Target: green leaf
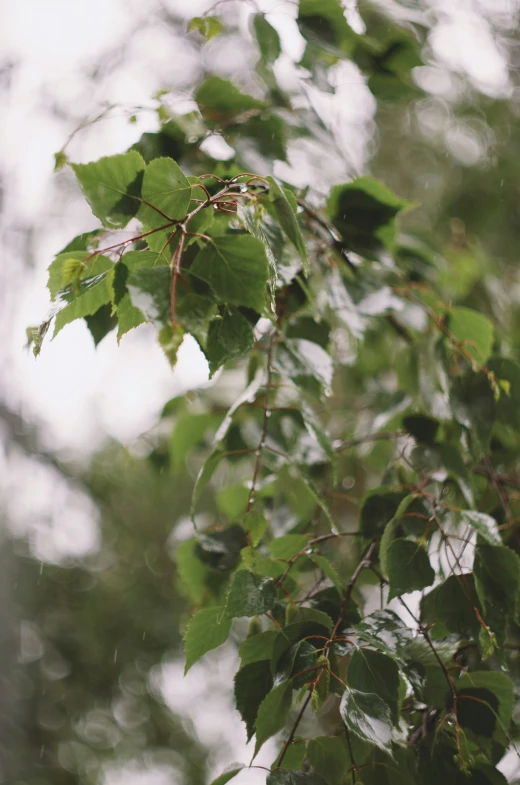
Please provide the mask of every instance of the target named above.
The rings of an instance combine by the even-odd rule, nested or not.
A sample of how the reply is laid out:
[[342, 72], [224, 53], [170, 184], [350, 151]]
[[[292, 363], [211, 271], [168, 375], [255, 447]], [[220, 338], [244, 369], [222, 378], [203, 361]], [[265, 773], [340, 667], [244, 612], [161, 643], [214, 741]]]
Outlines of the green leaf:
[[489, 319], [476, 311], [462, 307], [456, 307], [449, 313], [448, 327], [453, 336], [463, 344], [464, 348], [478, 364], [483, 365], [490, 355], [493, 343], [494, 335], [493, 325]]
[[462, 510], [460, 513], [462, 521], [470, 525], [478, 535], [490, 545], [501, 546], [502, 542], [500, 534], [496, 520], [492, 516], [479, 512], [471, 510]]
[[412, 636], [412, 631], [394, 612], [388, 609], [383, 609], [366, 616], [362, 621], [354, 626], [354, 631], [361, 641], [367, 643], [392, 657], [401, 656], [402, 651]]
[[131, 271], [127, 279], [127, 286], [132, 305], [144, 314], [147, 320], [151, 322], [159, 329], [164, 325], [169, 323], [170, 317], [170, 297], [171, 271], [169, 267], [160, 266], [152, 268], [138, 268]]
[[260, 511], [253, 508], [244, 515], [242, 519], [241, 524], [248, 533], [252, 546], [255, 547], [259, 544], [268, 528], [268, 523], [264, 515]]
[[117, 313], [118, 325], [117, 338], [118, 344], [123, 335], [146, 321], [144, 316], [140, 310], [133, 305], [129, 294], [127, 292], [118, 304], [117, 307]]
[[271, 541], [268, 546], [271, 556], [276, 559], [280, 559], [286, 561], [298, 553], [305, 550], [308, 546], [310, 535], [287, 534], [277, 538]]
[[249, 617], [259, 615], [272, 609], [276, 601], [276, 583], [271, 579], [256, 575], [247, 570], [240, 570], [234, 574], [227, 599], [225, 614], [225, 618], [231, 618], [245, 616]]
[[55, 337], [64, 326], [76, 319], [93, 315], [103, 306], [111, 302], [112, 294], [112, 287], [113, 269], [94, 278], [85, 280], [81, 289], [81, 293], [77, 296], [67, 305], [58, 312], [55, 319], [55, 327], [53, 337]]
[[264, 103], [242, 92], [229, 81], [216, 76], [211, 76], [199, 86], [195, 94], [195, 99], [202, 115], [208, 125], [212, 126], [227, 122], [242, 114], [265, 108]]
[[188, 24], [188, 32], [197, 31], [208, 41], [214, 37], [222, 33], [224, 28], [222, 22], [217, 17], [211, 16], [206, 16], [202, 17], [193, 17]]
[[336, 570], [327, 558], [320, 554], [313, 554], [309, 557], [319, 568], [324, 574], [333, 584], [340, 593], [343, 587], [341, 580]]
[[256, 733], [255, 756], [259, 751], [265, 741], [283, 729], [285, 725], [287, 717], [292, 701], [292, 683], [290, 680], [284, 682], [273, 688], [260, 705], [256, 719], [255, 728]]
[[240, 312], [234, 309], [227, 309], [222, 317], [218, 317], [212, 320], [209, 326], [205, 350], [205, 354], [209, 364], [211, 377], [219, 367], [229, 360], [241, 356], [251, 349], [254, 342], [253, 331], [249, 322]]
[[385, 249], [392, 251], [395, 246], [397, 214], [412, 204], [396, 196], [382, 183], [370, 177], [361, 177], [346, 185], [339, 185], [332, 188], [328, 202], [327, 210], [348, 248], [370, 258], [376, 258], [381, 251]]
[[168, 219], [183, 219], [188, 213], [191, 197], [191, 184], [173, 159], [169, 158], [156, 158], [145, 168], [142, 185], [142, 197], [143, 203], [140, 208], [138, 216], [142, 223], [151, 228], [162, 226], [168, 223]]
[[514, 697], [513, 682], [506, 674], [498, 671], [474, 671], [461, 676], [455, 683], [455, 688], [459, 699], [457, 703], [457, 717], [462, 727], [470, 728], [473, 732], [480, 736], [491, 736], [495, 734], [507, 744], [507, 733], [511, 723]]
[[180, 544], [175, 553], [175, 561], [177, 574], [182, 594], [186, 596], [195, 604], [199, 604], [203, 602], [207, 593], [206, 576], [207, 578], [207, 569], [203, 563], [197, 557], [195, 551], [197, 543], [195, 539], [190, 539]]
[[[87, 254], [81, 250], [79, 251], [71, 251], [59, 254], [49, 266], [48, 271], [49, 275], [47, 285], [52, 300], [55, 300], [60, 291], [68, 299], [81, 293], [83, 289], [78, 285], [83, 281], [88, 281], [88, 286], [98, 277], [114, 268], [114, 264], [108, 257], [101, 255], [96, 255], [89, 259]], [[72, 293], [67, 289], [72, 285]]]
[[[326, 613], [316, 608], [302, 607], [297, 607], [293, 605], [287, 605], [287, 625], [291, 627], [300, 623], [300, 625], [310, 623], [322, 626], [326, 631], [331, 632], [333, 625], [332, 618]], [[284, 634], [290, 639], [292, 639], [287, 627], [285, 627]]]
[[500, 384], [500, 381], [507, 383], [508, 387], [508, 392], [501, 390], [500, 396], [496, 404], [496, 416], [499, 421], [520, 431], [520, 365], [511, 359], [502, 357], [494, 356], [486, 363], [486, 367], [493, 373]]
[[117, 326], [118, 322], [117, 317], [113, 315], [111, 303], [107, 303], [96, 311], [93, 315], [86, 316], [85, 319], [88, 328], [93, 338], [96, 347], [103, 339], [107, 335]]
[[310, 273], [310, 269], [306, 244], [295, 214], [288, 200], [284, 191], [272, 177], [267, 177], [270, 187], [269, 197], [273, 208], [274, 216], [278, 221], [284, 232], [296, 249], [302, 261], [304, 269], [307, 275]]
[[[280, 757], [280, 752], [276, 757], [271, 767], [272, 771], [278, 768], [295, 772], [301, 771], [306, 757], [307, 745], [305, 740], [298, 737], [295, 737], [287, 749], [285, 753], [281, 764], [277, 767], [277, 763]], [[281, 747], [284, 749], [285, 745]]]
[[266, 300], [266, 285], [268, 278], [268, 263], [262, 243], [254, 237], [246, 235], [216, 237], [207, 242], [195, 259], [190, 269], [191, 274], [207, 282], [221, 302], [253, 308], [259, 313], [263, 312]]
[[299, 771], [286, 771], [286, 769], [279, 769], [271, 772], [266, 781], [266, 785], [325, 785], [325, 780], [317, 774], [310, 773]]
[[202, 609], [192, 617], [188, 623], [184, 638], [186, 659], [185, 674], [205, 653], [222, 645], [228, 638], [231, 628], [231, 619], [222, 619], [223, 610], [221, 606]]
[[301, 34], [312, 43], [336, 54], [344, 53], [348, 54], [355, 37], [345, 18], [343, 8], [339, 0], [300, 0], [299, 4], [298, 23]]
[[520, 560], [516, 553], [505, 546], [493, 546], [485, 544], [478, 544], [475, 550], [474, 569], [476, 590], [484, 612], [484, 619], [496, 635], [501, 646], [505, 637], [507, 625], [517, 621], [520, 587]]
[[340, 705], [340, 713], [346, 726], [355, 736], [384, 751], [391, 754], [392, 732], [392, 722], [391, 711], [387, 704], [376, 694], [362, 692], [349, 688], [343, 694]]
[[247, 638], [242, 642], [239, 648], [239, 655], [241, 658], [242, 666], [258, 661], [271, 659], [274, 641], [278, 634], [278, 630], [270, 630], [256, 634]]
[[267, 778], [266, 785], [325, 785], [326, 781], [316, 773], [305, 773], [298, 771], [288, 771], [284, 769], [278, 769], [271, 772]]
[[290, 378], [298, 385], [319, 397], [323, 386], [326, 395], [330, 394], [334, 368], [331, 356], [319, 345], [305, 339], [287, 339], [277, 346], [273, 360], [273, 365], [282, 375]]
[[345, 740], [338, 737], [320, 736], [312, 739], [308, 742], [307, 751], [308, 759], [316, 773], [322, 777], [328, 785], [342, 785], [345, 774], [349, 768], [350, 762]]
[[145, 162], [135, 150], [128, 153], [101, 158], [97, 161], [86, 164], [71, 164], [82, 189], [94, 215], [108, 228], [123, 228], [137, 212], [140, 206], [142, 176], [145, 166]]
[[406, 493], [395, 491], [391, 491], [384, 487], [371, 492], [364, 498], [360, 511], [360, 530], [365, 537], [370, 538], [380, 536], [388, 523], [393, 519], [396, 514], [400, 504], [407, 495]]
[[484, 373], [468, 372], [462, 376], [458, 376], [453, 381], [450, 392], [450, 402], [452, 411], [455, 418], [460, 424], [467, 428], [479, 449], [485, 449], [490, 439], [492, 425], [495, 415], [496, 404], [489, 380]]
[[430, 563], [427, 552], [420, 543], [401, 538], [392, 541], [386, 553], [386, 566], [390, 587], [389, 599], [408, 592], [419, 590], [431, 585], [435, 579], [435, 573]]
[[273, 678], [269, 661], [263, 660], [246, 664], [237, 672], [234, 682], [234, 690], [236, 705], [246, 725], [247, 735], [247, 741], [251, 739], [255, 731], [255, 723], [260, 706], [273, 687]]
[[433, 638], [440, 639], [447, 637], [450, 632], [475, 639], [479, 635], [480, 625], [474, 609], [481, 611], [480, 604], [476, 593], [474, 576], [470, 574], [449, 576], [444, 582], [424, 596], [421, 602], [421, 620], [432, 628], [430, 633]]
[[254, 15], [253, 20], [253, 29], [263, 62], [269, 65], [275, 62], [281, 53], [281, 46], [279, 36], [277, 32], [267, 20], [264, 14], [259, 13]]
[[348, 665], [347, 678], [347, 684], [352, 688], [363, 693], [374, 693], [388, 706], [393, 722], [397, 724], [399, 716], [399, 671], [395, 661], [385, 654], [367, 649], [356, 649]]
[[228, 570], [236, 567], [240, 559], [241, 550], [248, 544], [243, 530], [239, 525], [235, 524], [222, 530], [213, 532], [203, 532], [199, 534], [196, 548], [197, 556], [203, 561], [215, 569], [222, 570]]
[[224, 773], [212, 781], [211, 785], [225, 785], [245, 768], [245, 766], [241, 766], [239, 767], [235, 767]]
[[439, 427], [439, 421], [426, 415], [416, 414], [418, 415], [409, 415], [403, 418], [403, 426], [417, 441], [427, 444], [434, 444]]

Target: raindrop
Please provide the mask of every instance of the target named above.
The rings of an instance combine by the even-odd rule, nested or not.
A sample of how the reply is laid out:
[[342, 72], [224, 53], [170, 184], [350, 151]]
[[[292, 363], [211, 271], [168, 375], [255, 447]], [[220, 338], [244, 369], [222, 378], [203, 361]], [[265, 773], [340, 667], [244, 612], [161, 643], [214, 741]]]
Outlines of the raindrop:
[[198, 137], [196, 136], [190, 136], [188, 140], [189, 143], [192, 144], [196, 143], [198, 141]]
[[114, 665], [117, 661], [118, 651], [117, 647], [114, 651], [114, 660], [113, 658]]
[[218, 205], [216, 204], [214, 204], [213, 207], [215, 210], [218, 210]]
[[266, 418], [270, 418], [272, 413], [270, 409], [266, 409], [265, 414]]
[[142, 640], [145, 641], [146, 637], [146, 631], [144, 631], [142, 636]]
[[40, 759], [42, 759], [44, 754], [45, 746], [46, 745], [41, 745], [40, 752]]
[[247, 185], [243, 184], [240, 187], [240, 192], [243, 193], [247, 193], [248, 189]]

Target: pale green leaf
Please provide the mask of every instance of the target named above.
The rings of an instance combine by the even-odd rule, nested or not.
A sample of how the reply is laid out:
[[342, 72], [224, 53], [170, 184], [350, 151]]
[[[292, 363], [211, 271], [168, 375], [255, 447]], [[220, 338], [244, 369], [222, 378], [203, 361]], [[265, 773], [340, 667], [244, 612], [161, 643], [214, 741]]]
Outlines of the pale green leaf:
[[228, 638], [231, 628], [231, 619], [222, 618], [223, 608], [219, 607], [203, 608], [192, 617], [188, 623], [184, 638], [186, 659], [185, 674], [205, 653], [222, 645]]

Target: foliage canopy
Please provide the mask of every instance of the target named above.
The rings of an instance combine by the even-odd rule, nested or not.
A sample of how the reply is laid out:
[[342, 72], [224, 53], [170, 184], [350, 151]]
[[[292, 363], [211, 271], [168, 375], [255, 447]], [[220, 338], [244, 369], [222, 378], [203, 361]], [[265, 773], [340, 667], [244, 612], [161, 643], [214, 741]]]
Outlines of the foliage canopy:
[[[506, 327], [487, 306], [490, 290], [478, 272], [461, 287], [455, 258], [447, 259], [435, 239], [401, 231], [402, 216], [415, 206], [369, 175], [333, 186], [327, 195], [279, 181], [273, 174], [273, 162], [287, 160], [287, 142], [299, 138], [336, 143], [311, 107], [300, 108], [278, 84], [273, 66], [282, 51], [279, 35], [259, 12], [250, 19], [259, 58], [251, 91], [211, 74], [195, 89], [196, 112], [170, 116], [160, 98], [161, 130], [144, 135], [128, 152], [71, 167], [101, 228], [75, 238], [50, 264], [48, 287], [55, 305], [54, 336], [72, 320], [85, 318], [96, 343], [116, 328], [118, 340], [145, 321], [154, 324], [161, 347], [173, 367], [183, 337], [191, 334], [205, 355], [212, 377], [222, 366], [240, 370], [241, 386], [228, 412], [173, 401], [163, 416], [172, 423], [167, 459], [174, 476], [188, 467], [194, 476], [192, 508], [194, 535], [177, 549], [179, 581], [195, 610], [185, 629], [186, 670], [231, 636], [241, 642], [233, 695], [257, 755], [265, 741], [281, 733], [279, 748], [267, 778], [268, 785], [312, 785], [426, 783], [495, 785], [506, 781], [496, 766], [515, 738], [513, 718], [520, 597], [517, 516], [509, 491], [519, 484], [514, 471], [520, 435], [520, 372]], [[386, 104], [418, 93], [410, 71], [421, 63], [421, 28], [366, 11], [367, 33], [357, 34], [348, 25], [339, 0], [299, 0], [298, 27], [306, 43], [301, 63], [311, 83], [324, 90], [328, 70], [346, 58], [357, 63], [376, 99]], [[208, 42], [224, 30], [217, 15], [193, 19], [187, 29]], [[215, 159], [199, 145], [211, 137], [223, 137], [234, 153], [229, 161]], [[37, 355], [50, 320], [32, 334]], [[212, 783], [222, 785], [241, 772], [237, 766]], [[350, 495], [356, 476], [365, 493]]]

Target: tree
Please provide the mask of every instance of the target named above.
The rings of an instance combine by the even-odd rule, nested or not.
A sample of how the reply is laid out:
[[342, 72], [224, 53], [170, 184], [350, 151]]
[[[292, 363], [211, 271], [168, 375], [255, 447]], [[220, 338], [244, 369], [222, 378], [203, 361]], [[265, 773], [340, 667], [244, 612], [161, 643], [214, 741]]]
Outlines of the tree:
[[[191, 334], [205, 355], [212, 377], [222, 368], [242, 385], [226, 413], [204, 393], [194, 405], [175, 399], [163, 412], [170, 436], [150, 453], [151, 460], [170, 469], [181, 485], [186, 472], [194, 478], [191, 514], [195, 534], [176, 549], [178, 579], [195, 612], [185, 627], [186, 669], [236, 634], [241, 662], [234, 684], [235, 703], [255, 744], [254, 759], [267, 739], [282, 733], [278, 751], [266, 776], [268, 785], [363, 783], [505, 783], [497, 765], [516, 737], [514, 718], [520, 577], [516, 498], [520, 369], [514, 358], [516, 308], [496, 312], [497, 274], [456, 222], [449, 250], [441, 234], [426, 234], [411, 212], [415, 205], [370, 175], [334, 185], [325, 196], [311, 184], [301, 189], [274, 176], [273, 162], [286, 160], [290, 140], [325, 145], [343, 155], [340, 140], [309, 102], [303, 106], [279, 83], [274, 65], [282, 50], [279, 35], [262, 13], [250, 17], [258, 54], [255, 71], [241, 87], [215, 74], [204, 77], [193, 93], [198, 111], [173, 116], [159, 95], [160, 131], [145, 135], [127, 152], [71, 167], [101, 227], [73, 239], [49, 266], [49, 288], [56, 314], [31, 333], [36, 355], [53, 320], [55, 335], [72, 320], [85, 318], [96, 343], [116, 328], [118, 340], [145, 321], [153, 324], [166, 357], [173, 367], [182, 339]], [[366, 33], [354, 33], [338, 0], [299, 0], [297, 22], [306, 47], [300, 63], [313, 89], [331, 89], [333, 69], [343, 62], [356, 62], [384, 111], [421, 96], [411, 71], [420, 64], [424, 27], [363, 7]], [[190, 21], [189, 29], [203, 44], [222, 32], [222, 18], [209, 15]], [[224, 138], [234, 154], [225, 162], [212, 157], [209, 142]], [[241, 772], [239, 765], [213, 781], [222, 785]], [[56, 164], [70, 164], [64, 151]]]

